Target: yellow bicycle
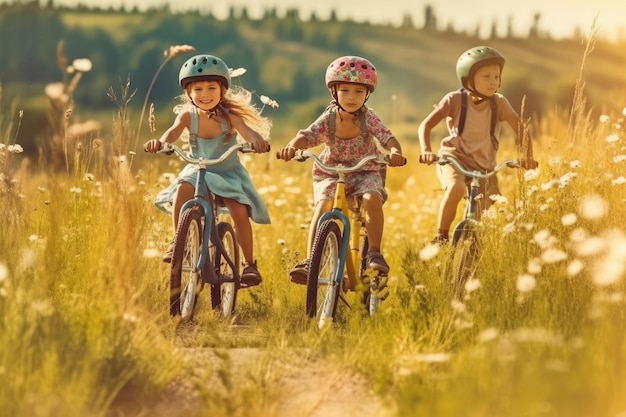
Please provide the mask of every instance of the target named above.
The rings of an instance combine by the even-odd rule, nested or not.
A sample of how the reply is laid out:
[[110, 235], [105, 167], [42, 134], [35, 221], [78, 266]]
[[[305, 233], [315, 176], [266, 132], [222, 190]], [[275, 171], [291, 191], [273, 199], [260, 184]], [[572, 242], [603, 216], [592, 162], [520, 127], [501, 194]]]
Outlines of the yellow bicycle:
[[389, 162], [381, 155], [367, 155], [352, 167], [340, 165], [334, 166], [325, 165], [315, 154], [305, 150], [297, 150], [293, 160], [302, 161], [311, 158], [324, 170], [337, 173], [338, 179], [332, 209], [322, 215], [318, 222], [316, 234], [312, 246], [306, 294], [306, 314], [311, 318], [316, 318], [318, 327], [323, 328], [327, 322], [332, 322], [336, 315], [339, 298], [348, 306], [350, 306], [345, 296], [348, 291], [363, 290], [362, 300], [370, 316], [375, 314], [385, 293], [387, 275], [368, 270], [365, 260], [368, 249], [368, 239], [365, 227], [365, 219], [359, 199], [348, 200], [345, 191], [345, 174], [359, 170], [371, 160], [385, 166]]

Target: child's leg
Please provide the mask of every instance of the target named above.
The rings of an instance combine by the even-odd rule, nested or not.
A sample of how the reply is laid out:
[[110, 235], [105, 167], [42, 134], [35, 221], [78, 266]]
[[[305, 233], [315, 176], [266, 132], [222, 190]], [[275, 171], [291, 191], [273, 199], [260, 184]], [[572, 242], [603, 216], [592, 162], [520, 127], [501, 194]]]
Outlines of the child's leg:
[[324, 199], [317, 203], [314, 209], [313, 217], [310, 224], [309, 229], [307, 248], [307, 258], [310, 258], [311, 254], [312, 246], [313, 246], [318, 222], [321, 216], [332, 209], [332, 205], [333, 201], [329, 199]]
[[363, 195], [362, 200], [363, 208], [365, 212], [365, 216], [366, 222], [365, 227], [368, 235], [369, 251], [380, 251], [384, 225], [384, 220], [383, 205], [381, 197], [378, 193], [372, 193], [368, 192]]
[[228, 209], [231, 217], [233, 219], [236, 239], [242, 251], [244, 258], [247, 263], [254, 263], [253, 246], [253, 238], [252, 229], [249, 217], [247, 206], [235, 200], [225, 198], [224, 203]]
[[172, 216], [173, 222], [174, 234], [176, 231], [180, 215], [180, 211], [183, 205], [189, 200], [193, 199], [195, 193], [195, 189], [193, 185], [187, 182], [182, 181], [178, 188], [174, 198], [173, 205], [173, 211]]
[[437, 225], [438, 230], [450, 230], [450, 227], [456, 216], [457, 208], [459, 203], [465, 195], [466, 190], [466, 186], [464, 182], [454, 182], [447, 187], [442, 198], [439, 211]]

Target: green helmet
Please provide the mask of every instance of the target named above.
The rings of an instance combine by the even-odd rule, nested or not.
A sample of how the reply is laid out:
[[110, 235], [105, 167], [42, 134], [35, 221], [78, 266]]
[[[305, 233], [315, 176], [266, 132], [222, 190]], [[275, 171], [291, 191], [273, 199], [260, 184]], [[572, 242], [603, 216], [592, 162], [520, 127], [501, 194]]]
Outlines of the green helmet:
[[231, 80], [229, 68], [223, 60], [213, 55], [196, 55], [185, 62], [182, 66], [179, 73], [179, 82], [182, 89], [185, 89], [188, 84], [193, 81], [209, 81], [214, 80], [220, 82], [225, 88], [229, 88]]
[[471, 91], [474, 91], [473, 80], [474, 74], [480, 67], [491, 64], [497, 64], [500, 68], [500, 72], [502, 72], [505, 61], [504, 57], [494, 48], [486, 46], [477, 46], [466, 51], [457, 59], [456, 70], [457, 76], [462, 86]]

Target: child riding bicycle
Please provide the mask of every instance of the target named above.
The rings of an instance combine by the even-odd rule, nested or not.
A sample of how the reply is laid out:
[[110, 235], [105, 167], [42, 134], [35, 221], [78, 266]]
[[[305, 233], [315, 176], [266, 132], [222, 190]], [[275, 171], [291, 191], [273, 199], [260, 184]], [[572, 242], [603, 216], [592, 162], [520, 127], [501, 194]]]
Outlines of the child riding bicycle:
[[[325, 146], [320, 155], [322, 162], [329, 165], [343, 164], [352, 166], [364, 156], [380, 153], [375, 142], [376, 138], [384, 148], [389, 151], [389, 161], [391, 166], [399, 166], [405, 163], [400, 144], [374, 111], [364, 105], [377, 84], [377, 71], [373, 64], [365, 58], [354, 56], [343, 56], [336, 59], [328, 66], [325, 77], [326, 85], [333, 99], [328, 107], [308, 128], [299, 131], [279, 153], [280, 158], [287, 161], [293, 158], [296, 150], [309, 148], [324, 144]], [[389, 266], [380, 251], [384, 224], [383, 204], [387, 198], [385, 187], [386, 168], [372, 162], [364, 166], [362, 170], [345, 175], [346, 191], [347, 197], [360, 197], [365, 214], [369, 246], [366, 263], [371, 268], [381, 273], [389, 273]], [[313, 216], [309, 229], [306, 259], [296, 264], [290, 273], [291, 279], [294, 283], [306, 284], [309, 268], [309, 260], [318, 221], [323, 213], [328, 212], [332, 207], [338, 175], [324, 170], [315, 163], [312, 169], [315, 207]]]
[[[506, 59], [495, 49], [487, 46], [477, 46], [465, 51], [458, 59], [456, 66], [456, 74], [463, 88], [446, 94], [419, 126], [418, 132], [421, 150], [420, 162], [430, 165], [436, 161], [438, 157], [431, 149], [431, 131], [441, 120], [446, 119], [449, 135], [442, 140], [439, 155], [449, 154], [458, 158], [467, 169], [483, 172], [492, 171], [496, 164], [496, 156], [499, 144], [499, 122], [507, 122], [515, 132], [518, 150], [521, 155], [521, 166], [526, 169], [534, 169], [539, 164], [533, 158], [532, 143], [525, 130], [522, 120], [505, 97], [497, 92], [501, 85], [501, 74]], [[437, 221], [437, 234], [431, 243], [444, 244], [448, 241], [450, 227], [456, 216], [457, 207], [467, 191], [468, 179], [449, 165], [437, 165], [437, 174], [444, 190]], [[493, 203], [488, 196], [500, 194], [497, 177], [493, 176], [487, 181], [481, 180], [481, 192], [483, 197], [479, 203], [478, 215]]]
[[[256, 153], [269, 152], [270, 146], [261, 134], [268, 136], [271, 123], [267, 118], [262, 117], [257, 109], [250, 102], [251, 95], [246, 89], [232, 86], [229, 68], [222, 59], [211, 55], [197, 55], [186, 61], [179, 71], [179, 83], [184, 92], [180, 97], [184, 104], [175, 108], [177, 115], [174, 122], [159, 139], [151, 139], [144, 144], [144, 150], [153, 153], [161, 149], [163, 142], [171, 143], [177, 140], [186, 129], [189, 133], [189, 142], [192, 156], [210, 159], [218, 158], [237, 141], [237, 134], [252, 145]], [[245, 260], [241, 280], [242, 285], [251, 286], [260, 284], [262, 280], [253, 255], [253, 238], [250, 218], [260, 224], [270, 224], [267, 208], [255, 188], [248, 173], [234, 153], [223, 164], [211, 166], [206, 172], [206, 180], [214, 194], [220, 197], [234, 222], [236, 238], [241, 248]], [[193, 198], [198, 166], [190, 163], [179, 174], [173, 183], [157, 195], [155, 202], [158, 208], [171, 215], [175, 232], [177, 227], [181, 208], [185, 202]], [[163, 257], [164, 262], [171, 262], [173, 242]]]

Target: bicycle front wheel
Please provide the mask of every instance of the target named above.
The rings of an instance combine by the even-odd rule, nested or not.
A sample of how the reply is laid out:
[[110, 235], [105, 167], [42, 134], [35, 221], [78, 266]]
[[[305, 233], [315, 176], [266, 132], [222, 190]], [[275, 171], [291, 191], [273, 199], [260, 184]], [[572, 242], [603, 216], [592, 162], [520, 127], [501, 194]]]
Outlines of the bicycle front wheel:
[[471, 227], [466, 227], [455, 231], [455, 243], [452, 255], [450, 273], [451, 285], [450, 289], [453, 297], [459, 298], [463, 298], [466, 283], [474, 274], [477, 268], [480, 249], [477, 231]]
[[328, 321], [332, 321], [335, 316], [339, 296], [340, 286], [336, 281], [338, 270], [341, 236], [341, 232], [337, 223], [332, 220], [326, 220], [320, 225], [312, 248], [310, 268], [307, 286], [306, 313], [311, 318], [317, 318], [318, 328], [323, 328]]
[[[221, 310], [221, 313], [226, 317], [231, 315], [235, 309], [237, 294], [239, 287], [239, 281], [240, 275], [238, 270], [240, 263], [239, 251], [235, 236], [234, 230], [230, 223], [221, 222], [217, 224], [218, 236], [222, 243], [224, 251], [216, 250], [216, 256], [213, 257], [214, 261], [215, 274], [217, 278], [216, 282], [211, 284], [211, 297], [212, 307], [217, 310]], [[235, 271], [228, 261], [231, 260], [236, 269]]]
[[200, 254], [200, 237], [202, 213], [197, 205], [184, 211], [181, 216], [175, 238], [173, 254], [171, 264], [170, 287], [170, 316], [176, 316], [180, 314], [182, 320], [192, 320], [198, 296], [201, 286], [200, 274], [197, 267]]

